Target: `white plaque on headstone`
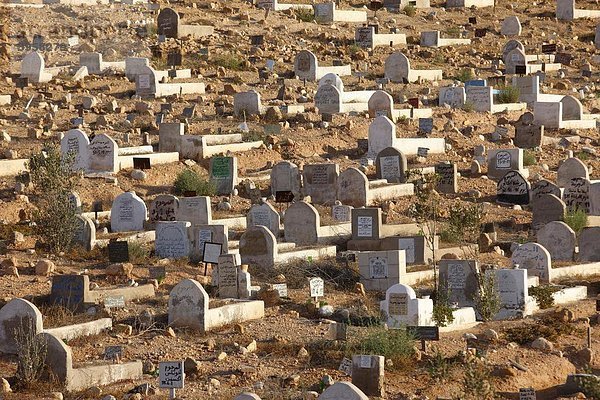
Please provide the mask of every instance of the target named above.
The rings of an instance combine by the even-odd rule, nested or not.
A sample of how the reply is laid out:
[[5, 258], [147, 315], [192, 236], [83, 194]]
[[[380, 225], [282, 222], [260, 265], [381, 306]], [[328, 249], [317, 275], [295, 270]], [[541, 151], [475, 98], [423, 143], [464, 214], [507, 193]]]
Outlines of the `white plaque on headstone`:
[[309, 282], [310, 292], [310, 296], [315, 298], [318, 297], [323, 297], [324, 295], [324, 283], [323, 279], [316, 277], [315, 278], [311, 278]]
[[358, 226], [357, 233], [358, 237], [371, 237], [373, 233], [373, 221], [372, 217], [366, 216], [359, 216], [357, 219]]

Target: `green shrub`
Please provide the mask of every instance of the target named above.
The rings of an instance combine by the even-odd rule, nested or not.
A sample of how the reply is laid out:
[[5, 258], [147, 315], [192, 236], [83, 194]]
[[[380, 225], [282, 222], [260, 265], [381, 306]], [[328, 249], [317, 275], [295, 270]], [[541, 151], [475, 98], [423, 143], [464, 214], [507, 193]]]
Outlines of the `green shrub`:
[[474, 75], [471, 69], [467, 68], [468, 69], [462, 69], [455, 78], [455, 79], [460, 81], [462, 82], [466, 82], [470, 80], [474, 79]]
[[456, 26], [452, 26], [446, 30], [446, 34], [451, 37], [456, 38], [458, 38], [460, 35], [460, 29]]
[[195, 192], [199, 196], [214, 196], [216, 193], [216, 188], [213, 183], [203, 178], [195, 171], [190, 169], [187, 169], [180, 172], [177, 177], [174, 184], [175, 189], [178, 194], [183, 194], [186, 192]]
[[569, 322], [566, 322], [555, 316], [549, 315], [538, 320], [533, 323], [523, 324], [506, 329], [504, 333], [505, 337], [508, 342], [514, 342], [523, 345], [530, 343], [539, 337], [543, 337], [551, 341], [557, 340], [560, 336], [569, 334], [573, 332], [574, 328]]
[[474, 111], [474, 103], [470, 101], [467, 101], [463, 104], [462, 109], [466, 112], [470, 112]]
[[352, 57], [353, 57], [362, 50], [361, 47], [355, 44], [350, 44], [348, 47], [348, 54]]
[[518, 87], [506, 86], [499, 89], [499, 93], [497, 96], [497, 100], [498, 104], [517, 103], [520, 95], [520, 91]]
[[467, 400], [493, 400], [495, 397], [495, 392], [493, 383], [491, 377], [491, 371], [490, 367], [476, 358], [472, 358], [466, 362], [465, 368], [465, 372], [463, 380], [463, 396], [460, 398]]
[[475, 296], [475, 307], [484, 322], [490, 321], [498, 312], [501, 306], [501, 302], [500, 297], [496, 289], [496, 279], [494, 273], [488, 275], [483, 271], [481, 271], [476, 273], [478, 284], [478, 290]]
[[454, 319], [453, 314], [453, 310], [449, 303], [448, 292], [447, 288], [445, 287], [439, 287], [437, 292], [435, 296], [436, 300], [434, 304], [432, 317], [437, 326], [442, 327], [446, 326], [451, 323], [452, 323]]
[[587, 213], [582, 208], [578, 208], [574, 210], [568, 210], [564, 221], [566, 224], [578, 234], [580, 233], [583, 228], [587, 225]]
[[149, 258], [150, 252], [141, 242], [137, 241], [130, 241], [128, 244], [129, 259], [131, 263], [138, 264], [144, 263]]
[[528, 292], [530, 296], [534, 297], [540, 309], [544, 309], [551, 308], [554, 304], [554, 299], [552, 295], [558, 290], [556, 287], [548, 285], [541, 285], [539, 286], [533, 286], [529, 287]]
[[536, 165], [537, 161], [534, 153], [530, 150], [524, 150], [523, 155], [523, 160], [524, 166], [529, 166]]
[[226, 54], [220, 54], [216, 56], [213, 60], [214, 64], [223, 68], [231, 70], [235, 70], [239, 71], [244, 69], [244, 60], [240, 57], [234, 54], [228, 53]]
[[384, 356], [386, 359], [390, 359], [396, 364], [401, 364], [409, 359], [414, 354], [414, 338], [404, 329], [385, 329], [381, 326], [368, 328], [367, 335], [351, 345], [349, 349], [353, 354], [376, 355]]
[[297, 8], [294, 8], [294, 12], [298, 20], [300, 20], [304, 22], [311, 22], [315, 20], [314, 11], [311, 9]]
[[406, 5], [408, 6], [404, 7], [403, 11], [406, 15], [410, 17], [414, 17], [416, 14], [416, 7], [412, 5]]
[[431, 378], [436, 381], [442, 381], [446, 380], [449, 376], [450, 370], [450, 364], [447, 358], [436, 348], [434, 355], [427, 361], [427, 370]]

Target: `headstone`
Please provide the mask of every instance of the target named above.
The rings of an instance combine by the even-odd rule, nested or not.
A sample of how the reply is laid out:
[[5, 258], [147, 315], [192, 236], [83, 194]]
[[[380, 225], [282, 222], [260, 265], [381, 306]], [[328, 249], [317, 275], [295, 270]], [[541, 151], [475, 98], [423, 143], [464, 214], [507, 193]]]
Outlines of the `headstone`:
[[156, 234], [155, 247], [157, 256], [164, 258], [169, 258], [176, 259], [190, 256], [190, 246], [188, 228], [192, 225], [188, 222], [184, 221], [173, 221], [167, 222], [161, 221], [156, 223]]
[[533, 213], [532, 224], [533, 227], [539, 227], [553, 221], [561, 221], [564, 219], [566, 212], [566, 205], [560, 198], [553, 194], [544, 194], [537, 199], [536, 201], [532, 203], [532, 209]]
[[365, 48], [373, 48], [373, 37], [375, 33], [375, 29], [371, 26], [366, 27], [360, 27], [356, 28], [355, 33], [355, 44], [360, 47]]
[[410, 286], [402, 284], [395, 284], [387, 289], [385, 299], [381, 303], [381, 308], [387, 317], [387, 324], [390, 329], [400, 329], [407, 326], [425, 326], [432, 325], [433, 307], [433, 302], [430, 298], [422, 299], [418, 299], [415, 292]]
[[514, 144], [520, 148], [534, 148], [539, 147], [543, 144], [544, 130], [544, 126], [535, 124], [533, 123], [534, 117], [532, 113], [526, 111], [514, 125], [515, 129], [515, 133]]
[[393, 285], [400, 283], [402, 277], [406, 275], [406, 255], [404, 250], [390, 250], [388, 251], [360, 252], [358, 256], [359, 269], [361, 277], [361, 281], [364, 285], [366, 290], [384, 291]]
[[[506, 74], [525, 74], [527, 70], [526, 71], [527, 61], [527, 57], [524, 51], [518, 48], [515, 48], [507, 54], [507, 57], [505, 61], [506, 69]], [[519, 69], [518, 71], [519, 67], [525, 67], [525, 71]]]
[[369, 184], [367, 176], [357, 168], [352, 167], [347, 169], [340, 174], [338, 179], [337, 198], [340, 201], [344, 204], [352, 205], [354, 207], [362, 207], [367, 206], [367, 195], [369, 188]]
[[240, 263], [240, 259], [239, 254], [227, 254], [219, 256], [217, 269], [218, 275], [218, 289], [219, 297], [224, 298], [239, 298], [238, 283], [238, 271]]
[[311, 81], [316, 80], [317, 76], [318, 63], [317, 58], [314, 53], [307, 50], [302, 50], [295, 56], [294, 67], [294, 71], [296, 75], [300, 80], [305, 79]]
[[403, 82], [408, 79], [411, 68], [410, 66], [410, 62], [406, 56], [400, 52], [394, 52], [385, 60], [384, 75], [388, 79], [393, 82]]
[[562, 197], [561, 191], [559, 187], [550, 181], [545, 179], [540, 179], [531, 185], [531, 199], [532, 205], [544, 195], [548, 194], [552, 194], [560, 198]]
[[292, 162], [286, 161], [281, 161], [273, 166], [270, 176], [271, 184], [271, 192], [274, 196], [278, 192], [291, 192], [295, 195], [300, 194], [300, 178], [298, 166]]
[[557, 261], [573, 261], [575, 252], [576, 243], [576, 235], [572, 228], [562, 221], [551, 221], [546, 224], [540, 229], [537, 232], [536, 238], [538, 243], [548, 250], [552, 260]]
[[237, 183], [237, 157], [215, 157], [210, 158], [210, 179], [215, 185], [217, 194], [222, 195], [227, 195], [232, 193], [234, 188]]
[[181, 148], [182, 138], [185, 132], [185, 124], [177, 122], [173, 122], [165, 123], [164, 122], [159, 124], [159, 152], [181, 152]]
[[21, 77], [26, 78], [31, 82], [36, 83], [40, 83], [42, 75], [44, 74], [45, 64], [44, 59], [41, 54], [35, 51], [26, 55], [23, 59], [21, 63]]
[[209, 196], [195, 196], [191, 197], [183, 197], [178, 199], [178, 207], [175, 207], [175, 220], [180, 221], [189, 221], [193, 226], [205, 224], [210, 224], [212, 221], [212, 217], [211, 200]]
[[385, 357], [373, 355], [353, 355], [352, 359], [353, 363], [352, 374], [352, 383], [362, 390], [365, 395], [369, 396], [384, 397], [385, 392], [384, 387], [384, 365]]
[[180, 18], [178, 13], [174, 10], [170, 8], [164, 8], [159, 12], [157, 19], [157, 31], [158, 35], [163, 35], [168, 38], [178, 38], [178, 31], [180, 22]]
[[582, 161], [575, 157], [571, 157], [562, 162], [559, 166], [557, 172], [557, 183], [559, 187], [566, 187], [570, 183], [571, 179], [576, 178], [582, 178], [589, 179], [589, 172], [587, 167]]
[[89, 277], [86, 275], [57, 275], [52, 278], [52, 286], [50, 296], [50, 303], [55, 304], [59, 304], [69, 308], [76, 308], [85, 303], [91, 302], [89, 298]]
[[370, 97], [367, 105], [368, 107], [369, 117], [374, 118], [381, 116], [392, 118], [393, 108], [394, 110], [393, 100], [390, 94], [382, 90], [376, 90]]
[[236, 93], [234, 96], [234, 115], [240, 117], [244, 116], [256, 115], [260, 115], [262, 111], [261, 98], [259, 93], [254, 90], [249, 90], [251, 91]]
[[140, 231], [144, 229], [144, 223], [147, 218], [147, 208], [143, 200], [133, 192], [125, 192], [114, 199], [111, 209], [111, 231], [114, 232]]
[[476, 262], [472, 260], [460, 260], [444, 259], [439, 261], [439, 275], [440, 285], [439, 290], [446, 292], [449, 303], [457, 303], [459, 307], [470, 307], [474, 305], [474, 299], [478, 290], [477, 277], [478, 266]]
[[166, 194], [162, 194], [157, 196], [150, 205], [149, 214], [149, 223], [153, 225], [157, 222], [162, 221], [175, 221], [178, 214], [179, 203], [179, 199], [175, 196]]
[[472, 104], [475, 111], [482, 112], [490, 111], [492, 109], [493, 99], [492, 87], [484, 86], [483, 87], [470, 85], [466, 89], [466, 103]]
[[530, 186], [528, 181], [517, 171], [509, 171], [497, 182], [497, 201], [501, 203], [524, 205], [529, 204], [530, 196]]
[[260, 204], [254, 204], [248, 212], [247, 217], [247, 226], [263, 225], [270, 229], [273, 234], [277, 237], [279, 236], [280, 226], [280, 216], [276, 209], [270, 204], [266, 202]]
[[352, 240], [378, 240], [381, 238], [382, 212], [380, 208], [356, 208], [352, 210]]
[[525, 305], [528, 295], [528, 277], [527, 270], [521, 269], [498, 269], [486, 271], [486, 277], [495, 273], [495, 286], [500, 299], [500, 309], [494, 318], [499, 319], [509, 319], [523, 316], [525, 309]]
[[293, 203], [286, 211], [284, 218], [284, 233], [286, 241], [300, 245], [313, 245], [318, 243], [318, 229], [320, 225], [320, 217], [318, 211], [311, 205], [303, 201]]
[[369, 148], [368, 153], [374, 157], [383, 150], [389, 147], [394, 147], [396, 139], [396, 126], [387, 116], [379, 116], [373, 120], [369, 126], [368, 137]]
[[89, 146], [89, 158], [90, 156], [89, 166], [91, 171], [102, 172], [109, 172], [113, 173], [118, 172], [119, 166], [117, 161], [118, 157], [118, 147], [116, 142], [112, 138], [105, 134], [98, 134], [92, 139]]
[[580, 101], [574, 97], [567, 95], [562, 98], [560, 102], [562, 105], [562, 117], [563, 121], [572, 120], [583, 120], [583, 107]]
[[515, 49], [520, 49], [523, 53], [525, 50], [523, 43], [518, 40], [512, 39], [505, 44], [505, 45], [503, 49], [502, 59], [505, 63], [506, 64], [508, 56], [508, 55], [511, 51]]
[[579, 247], [579, 260], [584, 261], [595, 262], [600, 261], [600, 241], [598, 240], [600, 233], [600, 227], [595, 226], [593, 227], [586, 227], [582, 229], [579, 235], [579, 239], [578, 243]]
[[523, 171], [523, 150], [521, 149], [511, 148], [513, 149], [490, 149], [488, 156], [488, 176], [492, 179], [497, 180], [501, 178], [509, 171]]
[[316, 300], [320, 297], [324, 297], [324, 281], [322, 278], [318, 277], [314, 277], [309, 279], [309, 283], [310, 297], [315, 299]]
[[353, 208], [352, 206], [344, 205], [340, 204], [336, 204], [332, 206], [332, 217], [335, 222], [351, 222], [351, 212]]
[[464, 87], [444, 87], [440, 88], [438, 105], [441, 107], [447, 104], [453, 108], [460, 108], [464, 106], [466, 99], [466, 93]]
[[589, 196], [590, 180], [583, 178], [572, 178], [565, 186], [563, 194], [563, 201], [564, 201], [568, 211], [582, 210], [588, 215], [590, 210], [590, 200]]
[[406, 156], [399, 150], [393, 147], [387, 147], [378, 153], [375, 161], [376, 171], [376, 177], [379, 179], [385, 179], [391, 183], [402, 183], [406, 182], [407, 160]]
[[61, 140], [61, 154], [65, 157], [73, 157], [73, 170], [78, 171], [87, 171], [89, 167], [89, 157], [88, 150], [90, 143], [88, 136], [82, 131], [78, 129], [71, 129], [65, 134]]
[[[433, 252], [430, 247], [431, 245], [423, 235], [418, 235], [414, 236], [391, 236], [383, 238], [381, 244], [381, 250], [405, 250], [407, 264], [418, 264], [416, 265], [428, 264], [429, 260], [433, 260]], [[439, 248], [439, 237], [435, 236], [433, 244], [435, 250]]]
[[139, 72], [136, 76], [136, 94], [140, 96], [153, 96], [157, 93], [157, 89], [159, 85], [159, 81], [158, 77], [156, 73], [151, 67], [147, 66], [142, 66], [139, 68]]
[[335, 86], [331, 85], [320, 85], [314, 98], [315, 107], [319, 110], [319, 113], [324, 114], [333, 114], [341, 112], [342, 100], [342, 96], [340, 91]]
[[548, 251], [541, 245], [537, 243], [530, 242], [519, 246], [513, 253], [511, 259], [513, 265], [518, 265], [522, 269], [528, 269], [528, 276], [538, 276], [541, 281], [548, 282], [551, 278], [551, 257]]
[[0, 310], [0, 353], [9, 354], [17, 354], [19, 350], [15, 338], [17, 330], [31, 332], [29, 333], [34, 336], [43, 331], [43, 318], [41, 313], [37, 307], [32, 303], [22, 298], [14, 298], [4, 305]]
[[369, 398], [356, 386], [352, 383], [348, 382], [339, 381], [334, 384], [323, 391], [323, 392], [318, 398], [318, 400], [369, 400]]
[[192, 230], [193, 234], [194, 249], [192, 253], [192, 259], [196, 261], [203, 260], [204, 250], [204, 244], [208, 242], [221, 244], [221, 254], [228, 254], [229, 247], [228, 232], [228, 225], [212, 224], [202, 224], [193, 226]]
[[95, 245], [96, 237], [96, 228], [94, 223], [89, 217], [81, 215], [77, 215], [76, 218], [77, 219], [75, 232], [74, 235], [74, 242], [81, 245], [86, 251], [91, 251]]
[[185, 279], [177, 284], [169, 293], [168, 312], [168, 322], [169, 326], [178, 327], [185, 327], [204, 331], [206, 328], [205, 321], [205, 317], [208, 312], [209, 299], [208, 295], [200, 283], [191, 279]]
[[458, 193], [458, 188], [457, 165], [453, 163], [441, 163], [435, 165], [435, 172], [438, 177], [437, 183], [436, 187], [438, 192], [445, 193]]
[[316, 204], [333, 205], [336, 200], [339, 172], [339, 164], [312, 164], [310, 165], [305, 165], [303, 170], [304, 194], [311, 197], [313, 203]]
[[521, 24], [517, 16], [509, 16], [503, 21], [501, 29], [501, 34], [507, 36], [521, 36]]
[[242, 264], [256, 265], [262, 268], [267, 267], [271, 267], [274, 265], [274, 261], [278, 253], [276, 238], [269, 229], [263, 226], [256, 226], [252, 227], [248, 227], [246, 231], [241, 237], [239, 243], [239, 251], [241, 258]]
[[184, 361], [169, 361], [165, 362], [159, 362], [159, 388], [178, 389], [184, 388], [185, 373], [184, 370]]

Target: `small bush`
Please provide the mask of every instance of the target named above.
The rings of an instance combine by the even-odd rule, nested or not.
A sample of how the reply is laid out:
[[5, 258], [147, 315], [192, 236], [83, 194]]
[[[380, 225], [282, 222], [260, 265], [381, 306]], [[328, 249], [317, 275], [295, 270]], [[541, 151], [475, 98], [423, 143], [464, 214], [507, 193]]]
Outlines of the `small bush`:
[[357, 54], [362, 51], [361, 47], [355, 44], [352, 44], [348, 46], [348, 54], [352, 57], [353, 57]]
[[463, 394], [462, 398], [466, 400], [493, 400], [495, 396], [494, 386], [491, 377], [491, 370], [489, 366], [480, 361], [476, 358], [468, 359], [465, 366], [465, 372], [463, 380]]
[[582, 208], [578, 208], [574, 210], [568, 210], [564, 221], [569, 227], [574, 230], [576, 234], [579, 234], [583, 228], [587, 226], [587, 213]]
[[221, 54], [216, 56], [213, 60], [214, 64], [223, 68], [231, 70], [235, 70], [239, 71], [244, 69], [244, 60], [240, 57], [230, 53], [228, 54]]
[[591, 375], [589, 376], [577, 376], [576, 381], [581, 390], [582, 393], [589, 398], [595, 399], [600, 398], [600, 377]]
[[131, 241], [128, 243], [129, 255], [129, 259], [131, 263], [137, 264], [141, 264], [147, 261], [150, 254], [149, 250], [145, 247], [144, 247], [142, 243], [138, 241]]
[[530, 150], [524, 150], [523, 155], [523, 160], [524, 166], [531, 166], [536, 165], [537, 161], [534, 153]]
[[400, 365], [407, 361], [414, 354], [414, 338], [404, 329], [393, 329], [387, 330], [380, 326], [370, 328], [367, 336], [361, 339], [351, 347], [352, 354], [377, 355], [383, 356], [387, 359], [391, 359], [394, 363]]
[[474, 79], [474, 75], [472, 71], [473, 70], [466, 68], [468, 69], [462, 69], [458, 74], [455, 79], [462, 82], [466, 82], [470, 80]]
[[434, 354], [427, 362], [427, 370], [431, 378], [436, 381], [442, 381], [446, 380], [449, 376], [450, 372], [450, 364], [447, 358], [437, 349]]
[[536, 323], [530, 324], [524, 324], [507, 329], [504, 333], [507, 341], [516, 343], [523, 345], [530, 343], [539, 337], [543, 337], [551, 341], [557, 340], [560, 336], [570, 334], [574, 328], [570, 323], [563, 321], [555, 316], [550, 315], [536, 321]]
[[528, 292], [530, 296], [534, 297], [540, 309], [544, 309], [551, 308], [554, 304], [554, 299], [552, 295], [558, 290], [556, 287], [548, 285], [541, 285], [539, 286], [533, 286], [529, 287]]
[[190, 169], [186, 169], [179, 173], [174, 184], [175, 189], [178, 194], [183, 194], [186, 192], [195, 192], [199, 196], [214, 196], [216, 193], [216, 188], [213, 183], [203, 178], [195, 171]]
[[403, 10], [406, 15], [410, 17], [414, 17], [416, 14], [416, 7], [412, 5], [407, 5]]
[[300, 20], [304, 22], [310, 22], [314, 21], [315, 15], [314, 17], [314, 12], [312, 9], [298, 8], [294, 8], [294, 12], [298, 20]]
[[470, 101], [466, 101], [463, 105], [462, 109], [466, 112], [470, 112], [474, 111], [474, 103]]
[[518, 87], [508, 86], [501, 88], [496, 100], [499, 104], [516, 103], [519, 101], [520, 91]]
[[447, 35], [454, 38], [458, 38], [460, 35], [460, 29], [456, 26], [454, 26], [447, 29], [446, 32]]
[[29, 318], [22, 318], [20, 324], [14, 331], [17, 348], [17, 366], [16, 379], [19, 386], [26, 388], [40, 379], [44, 371], [47, 351], [47, 346], [45, 341], [42, 336], [36, 334], [36, 330], [34, 324], [33, 319]]
[[156, 35], [158, 31], [157, 26], [155, 23], [151, 23], [146, 25], [146, 32], [148, 36], [152, 36]]
[[478, 291], [475, 297], [475, 307], [481, 316], [482, 320], [485, 322], [489, 321], [497, 314], [501, 307], [501, 302], [500, 297], [496, 289], [496, 279], [494, 273], [487, 275], [482, 271], [477, 273], [478, 287]]
[[448, 291], [445, 286], [439, 288], [435, 295], [436, 300], [434, 304], [432, 317], [437, 326], [442, 327], [446, 326], [451, 323], [452, 323], [454, 319], [453, 314], [453, 310], [449, 304]]

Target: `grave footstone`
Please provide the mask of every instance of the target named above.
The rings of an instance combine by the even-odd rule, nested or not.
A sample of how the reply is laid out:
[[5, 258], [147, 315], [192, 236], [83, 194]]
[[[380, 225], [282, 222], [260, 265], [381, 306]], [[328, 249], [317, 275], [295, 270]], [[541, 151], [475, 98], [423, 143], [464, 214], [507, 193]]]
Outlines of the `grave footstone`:
[[100, 172], [108, 172], [113, 173], [118, 172], [119, 168], [117, 160], [118, 156], [118, 147], [116, 142], [112, 138], [105, 134], [98, 134], [92, 139], [89, 146], [89, 167], [91, 171]]
[[265, 226], [277, 237], [279, 237], [280, 229], [280, 216], [276, 209], [270, 204], [265, 202], [261, 204], [253, 204], [247, 214], [247, 226], [251, 226], [260, 225]]
[[579, 235], [579, 239], [578, 243], [579, 247], [579, 261], [586, 261], [595, 262], [600, 261], [600, 241], [597, 239], [600, 238], [600, 227], [595, 226], [593, 227], [586, 227], [582, 229]]
[[557, 183], [559, 187], [564, 187], [568, 185], [572, 178], [582, 178], [589, 179], [589, 172], [587, 167], [582, 161], [575, 157], [571, 157], [562, 162], [559, 167], [557, 171]]
[[17, 354], [19, 349], [15, 337], [16, 330], [30, 330], [32, 335], [36, 335], [43, 330], [43, 318], [41, 313], [37, 307], [32, 303], [24, 299], [18, 298], [14, 298], [0, 309], [0, 353], [9, 354]]
[[351, 213], [352, 215], [352, 240], [378, 240], [381, 238], [382, 212], [380, 208], [354, 208]]
[[304, 194], [311, 197], [312, 203], [316, 204], [333, 205], [336, 200], [339, 172], [339, 164], [313, 164], [311, 165], [305, 165], [303, 170]]
[[337, 198], [340, 201], [344, 204], [350, 205], [354, 207], [362, 207], [367, 206], [369, 185], [367, 176], [357, 168], [352, 167], [347, 169], [340, 174], [338, 179]]
[[278, 254], [277, 243], [276, 238], [268, 228], [263, 226], [255, 226], [247, 228], [246, 232], [241, 237], [239, 243], [239, 251], [241, 258], [243, 264], [255, 265], [261, 268], [268, 267], [272, 267]]
[[74, 242], [81, 245], [86, 251], [91, 251], [95, 245], [96, 237], [96, 228], [94, 222], [88, 217], [81, 215], [77, 215], [76, 218], [77, 219], [76, 226], [74, 234]]
[[525, 309], [525, 305], [528, 295], [528, 283], [527, 279], [528, 275], [526, 270], [520, 269], [498, 269], [496, 270], [486, 270], [486, 277], [495, 273], [495, 284], [497, 292], [499, 296], [500, 304], [500, 309], [494, 318], [498, 319], [509, 319], [523, 316]]
[[516, 16], [509, 16], [503, 21], [501, 29], [501, 34], [507, 36], [520, 36], [522, 27], [518, 17]]
[[163, 35], [168, 38], [177, 38], [180, 21], [180, 17], [178, 13], [174, 10], [170, 8], [164, 8], [159, 12], [157, 19], [157, 31], [158, 35]]
[[369, 398], [356, 386], [353, 383], [340, 381], [336, 383], [324, 390], [322, 394], [318, 398], [318, 400], [368, 400]]
[[368, 141], [369, 145], [368, 149], [368, 153], [374, 157], [383, 150], [389, 147], [394, 147], [396, 140], [396, 126], [387, 116], [377, 116], [369, 126], [368, 137]]
[[69, 308], [76, 308], [85, 303], [91, 303], [89, 295], [89, 277], [86, 275], [57, 275], [52, 278], [52, 284], [50, 296], [50, 302], [53, 304], [59, 304]]
[[390, 250], [388, 251], [364, 252], [360, 252], [358, 256], [358, 260], [361, 277], [361, 281], [367, 290], [384, 291], [393, 285], [400, 283], [401, 279], [406, 275], [406, 254], [404, 250]]
[[279, 192], [291, 192], [294, 196], [300, 194], [300, 176], [298, 166], [292, 162], [286, 161], [281, 161], [274, 165], [271, 171], [270, 177], [271, 183], [271, 192], [274, 196]]
[[61, 140], [61, 154], [65, 157], [72, 157], [72, 169], [76, 171], [80, 170], [86, 172], [89, 167], [89, 156], [88, 151], [90, 143], [88, 136], [82, 131], [78, 129], [71, 129], [65, 134]]
[[415, 292], [410, 286], [402, 284], [395, 284], [387, 289], [385, 299], [381, 303], [381, 308], [387, 317], [387, 324], [390, 329], [401, 329], [407, 326], [427, 326], [432, 325], [433, 306], [433, 302], [430, 298], [422, 299], [418, 299]]
[[453, 163], [441, 163], [435, 165], [435, 172], [438, 177], [437, 183], [436, 187], [439, 192], [444, 193], [458, 193], [458, 188], [457, 165]]
[[523, 149], [490, 149], [488, 156], [488, 176], [492, 179], [497, 180], [501, 178], [509, 171], [523, 171]]
[[209, 196], [194, 196], [192, 197], [183, 197], [178, 199], [178, 207], [175, 207], [176, 216], [175, 220], [180, 221], [189, 221], [193, 226], [205, 224], [210, 224], [212, 221], [212, 215], [211, 200]]
[[515, 129], [515, 134], [514, 143], [517, 147], [526, 149], [539, 147], [542, 145], [544, 136], [544, 126], [535, 124], [533, 123], [534, 117], [532, 113], [528, 112], [522, 115], [514, 125]]
[[178, 197], [172, 195], [164, 194], [158, 196], [151, 202], [149, 212], [149, 222], [153, 227], [156, 222], [165, 221], [175, 221], [178, 214], [179, 202]]
[[542, 226], [547, 223], [554, 221], [561, 221], [564, 219], [566, 212], [566, 204], [560, 198], [553, 194], [542, 194], [532, 205], [533, 214], [532, 223], [533, 228]]
[[239, 298], [238, 281], [238, 270], [240, 263], [240, 259], [239, 254], [227, 254], [219, 256], [217, 269], [218, 277], [218, 289], [219, 297], [224, 298]]
[[559, 198], [561, 198], [562, 194], [560, 189], [557, 185], [550, 181], [545, 179], [540, 179], [531, 185], [531, 200], [532, 204], [536, 203], [543, 195], [550, 194], [554, 195]]
[[568, 211], [572, 211], [581, 210], [587, 214], [589, 214], [590, 208], [590, 200], [589, 196], [590, 180], [583, 178], [572, 178], [565, 186], [563, 194], [563, 201], [564, 201]]
[[352, 383], [362, 390], [365, 395], [369, 396], [384, 397], [384, 365], [385, 357], [381, 356], [367, 355], [354, 355], [352, 358]]

